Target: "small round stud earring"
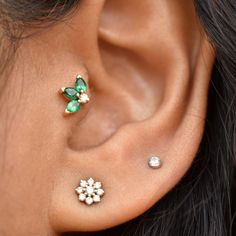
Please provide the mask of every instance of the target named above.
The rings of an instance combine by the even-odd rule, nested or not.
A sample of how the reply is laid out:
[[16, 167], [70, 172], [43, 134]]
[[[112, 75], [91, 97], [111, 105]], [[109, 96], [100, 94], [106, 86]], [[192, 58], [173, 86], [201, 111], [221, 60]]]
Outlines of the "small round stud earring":
[[70, 100], [67, 105], [66, 110], [65, 108], [65, 113], [68, 114], [74, 113], [80, 110], [82, 104], [88, 103], [90, 99], [86, 92], [87, 90], [87, 85], [82, 76], [81, 75], [77, 75], [74, 89], [73, 87], [71, 87], [61, 88], [61, 92], [66, 98]]
[[157, 169], [161, 167], [162, 163], [160, 158], [156, 156], [153, 156], [149, 158], [148, 163], [149, 167], [154, 168], [152, 169]]
[[76, 188], [75, 191], [78, 195], [79, 201], [83, 202], [87, 205], [92, 205], [93, 203], [97, 203], [101, 201], [101, 198], [104, 194], [105, 193], [103, 189], [102, 188], [102, 183], [100, 182], [95, 182], [94, 179], [90, 178], [86, 181], [87, 180], [81, 180], [80, 183], [79, 187]]

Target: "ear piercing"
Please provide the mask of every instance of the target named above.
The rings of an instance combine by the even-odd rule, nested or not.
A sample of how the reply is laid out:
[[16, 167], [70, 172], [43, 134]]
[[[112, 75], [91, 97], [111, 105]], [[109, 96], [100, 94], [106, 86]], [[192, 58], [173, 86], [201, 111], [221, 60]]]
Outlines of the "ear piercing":
[[87, 181], [85, 180], [81, 180], [80, 183], [79, 187], [76, 188], [75, 191], [78, 195], [79, 201], [83, 202], [87, 205], [92, 205], [93, 203], [97, 203], [101, 201], [101, 198], [104, 194], [105, 193], [103, 189], [102, 188], [102, 183], [100, 182], [96, 182], [91, 178], [90, 177]]
[[160, 158], [156, 156], [153, 156], [149, 158], [148, 163], [148, 164], [150, 168], [157, 169], [161, 167], [162, 163], [161, 164], [161, 159]]
[[82, 104], [88, 103], [90, 99], [89, 100], [89, 96], [86, 93], [87, 89], [87, 85], [82, 76], [81, 75], [77, 75], [76, 79], [75, 86], [74, 88], [70, 87], [62, 88], [61, 89], [62, 94], [68, 99], [70, 100], [67, 105], [65, 112], [67, 114], [74, 113], [80, 110]]

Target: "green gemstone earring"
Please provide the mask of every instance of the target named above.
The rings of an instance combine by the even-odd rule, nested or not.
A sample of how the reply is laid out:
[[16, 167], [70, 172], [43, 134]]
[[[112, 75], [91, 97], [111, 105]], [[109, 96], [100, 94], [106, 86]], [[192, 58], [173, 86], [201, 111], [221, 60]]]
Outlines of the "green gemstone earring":
[[89, 102], [89, 97], [86, 93], [87, 89], [87, 85], [82, 76], [81, 75], [77, 75], [76, 79], [75, 86], [74, 88], [71, 87], [61, 88], [61, 92], [66, 98], [70, 100], [67, 105], [66, 110], [65, 108], [65, 113], [68, 114], [74, 113], [79, 111], [81, 107], [81, 104], [84, 104]]

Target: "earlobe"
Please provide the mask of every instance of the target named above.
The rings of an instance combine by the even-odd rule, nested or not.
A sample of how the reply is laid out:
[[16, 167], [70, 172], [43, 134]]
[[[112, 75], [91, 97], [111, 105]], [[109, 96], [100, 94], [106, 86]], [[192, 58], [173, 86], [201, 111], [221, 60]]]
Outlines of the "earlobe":
[[[58, 176], [53, 195], [50, 213], [52, 224], [57, 231], [93, 231], [100, 230], [120, 224], [133, 218], [143, 213], [152, 206], [180, 181], [190, 166], [198, 149], [202, 137], [207, 101], [208, 88], [214, 57], [209, 43], [200, 33], [200, 27], [195, 17], [192, 4], [187, 5], [192, 14], [188, 20], [190, 28], [186, 26], [186, 18], [190, 15], [179, 7], [179, 1], [168, 2], [158, 6], [154, 1], [149, 0], [135, 5], [135, 1], [114, 1], [107, 1], [108, 6], [104, 7], [99, 37], [99, 52], [103, 62], [99, 70], [104, 72], [102, 80], [97, 77], [92, 96], [95, 100], [88, 115], [83, 124], [79, 124], [80, 132], [89, 137], [98, 132], [103, 141], [96, 145], [89, 146], [84, 149], [70, 147], [65, 153], [65, 157], [61, 165], [61, 171], [62, 175]], [[101, 181], [105, 194], [99, 203], [88, 206], [79, 202], [74, 189], [79, 186], [80, 181], [90, 177]], [[129, 22], [131, 15], [136, 13], [139, 17], [136, 23], [144, 24], [143, 27], [134, 24], [128, 31], [123, 22]], [[110, 124], [117, 122], [113, 127], [112, 135], [107, 135], [110, 131], [108, 126], [100, 123], [104, 121]], [[79, 194], [98, 191], [94, 189], [79, 189]], [[95, 89], [99, 81], [108, 84], [103, 88]], [[122, 16], [120, 21], [113, 19], [115, 11]], [[77, 132], [69, 138], [79, 143]], [[153, 26], [153, 19], [157, 19], [158, 31]], [[159, 156], [159, 161], [155, 159], [149, 159], [154, 156]], [[109, 28], [113, 20], [115, 27]], [[119, 5], [124, 11], [117, 11]], [[97, 115], [102, 119], [93, 119]], [[157, 165], [161, 168], [149, 168]], [[89, 70], [92, 63], [87, 64]], [[163, 19], [158, 19], [161, 14]], [[100, 114], [99, 110], [105, 111]], [[116, 114], [110, 112], [115, 110]], [[101, 132], [97, 131], [102, 127]]]

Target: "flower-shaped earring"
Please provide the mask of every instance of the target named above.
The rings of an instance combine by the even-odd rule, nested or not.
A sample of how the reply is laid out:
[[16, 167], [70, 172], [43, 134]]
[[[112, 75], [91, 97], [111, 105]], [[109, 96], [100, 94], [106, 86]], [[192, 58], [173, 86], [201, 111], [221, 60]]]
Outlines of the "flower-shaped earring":
[[64, 96], [70, 100], [65, 110], [65, 113], [68, 114], [74, 113], [80, 110], [81, 106], [81, 104], [84, 104], [90, 101], [89, 97], [86, 93], [87, 89], [87, 85], [82, 76], [80, 75], [79, 74], [76, 78], [75, 87], [73, 88], [71, 87], [61, 88], [61, 91]]
[[102, 188], [102, 183], [100, 182], [95, 182], [94, 179], [90, 178], [86, 181], [87, 180], [81, 180], [80, 183], [79, 187], [76, 188], [75, 191], [78, 195], [79, 201], [83, 202], [87, 205], [92, 205], [93, 203], [97, 203], [101, 201], [101, 197], [104, 195], [104, 191]]

